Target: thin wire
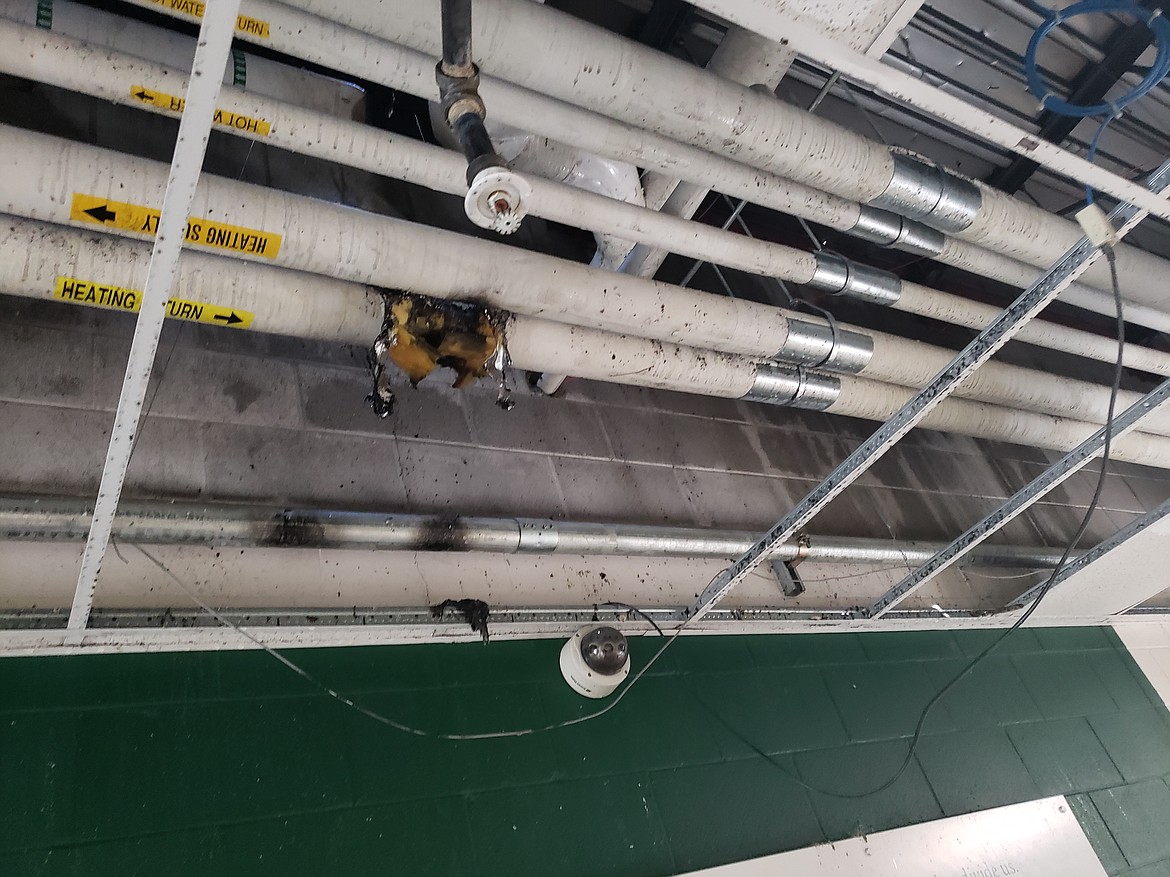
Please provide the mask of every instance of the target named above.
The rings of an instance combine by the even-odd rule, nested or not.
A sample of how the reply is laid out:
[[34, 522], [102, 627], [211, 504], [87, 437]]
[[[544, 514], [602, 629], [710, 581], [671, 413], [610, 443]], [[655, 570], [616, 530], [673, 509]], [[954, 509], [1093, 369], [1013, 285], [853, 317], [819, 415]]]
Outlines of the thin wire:
[[[1100, 141], [1106, 129], [1112, 122], [1120, 117], [1121, 113], [1119, 111], [1110, 115], [1102, 121], [1093, 137], [1092, 137], [1086, 157], [1089, 162], [1095, 164]], [[1095, 204], [1095, 193], [1093, 187], [1086, 183], [1085, 187], [1086, 199], [1086, 203], [1090, 205]]]
[[[185, 582], [156, 557], [140, 545], [134, 544], [139, 551], [182, 589], [188, 598], [222, 625], [233, 630], [267, 653], [277, 661], [324, 693], [374, 721], [404, 733], [420, 737], [452, 741], [464, 741], [522, 737], [555, 730], [583, 723], [602, 716], [614, 709], [637, 683], [673, 644], [695, 616], [686, 619], [667, 636], [657, 624], [650, 622], [666, 640], [649, 661], [640, 669], [606, 706], [598, 710], [562, 722], [530, 728], [463, 734], [435, 732], [409, 725], [367, 708], [329, 685], [219, 612], [201, 599]], [[644, 613], [631, 606], [627, 608], [649, 619]], [[614, 603], [615, 607], [627, 605]]]
[[975, 569], [969, 568], [963, 568], [962, 571], [967, 575], [974, 575], [983, 578], [998, 580], [1011, 580], [1025, 578], [1046, 572], [1046, 569], [1036, 569], [1023, 573], [1008, 575], [997, 575], [981, 572]]
[[1094, 492], [1076, 531], [1068, 542], [1058, 563], [1039, 590], [1035, 599], [1013, 624], [997, 637], [934, 695], [924, 707], [916, 724], [903, 761], [889, 778], [874, 788], [852, 793], [826, 789], [810, 784], [775, 760], [772, 755], [762, 750], [731, 725], [700, 696], [687, 675], [683, 674], [691, 693], [702, 706], [733, 735], [804, 789], [833, 798], [847, 800], [865, 798], [889, 789], [901, 778], [912, 762], [928, 719], [933, 709], [955, 686], [978, 666], [1009, 636], [1025, 624], [1054, 585], [1085, 532], [1099, 504], [1104, 487], [1111, 455], [1116, 406], [1124, 367], [1125, 324], [1115, 255], [1111, 248], [1103, 246], [1102, 251], [1109, 265], [1115, 306], [1118, 349], [1106, 418], [1100, 469]]
[[640, 617], [653, 626], [660, 636], [665, 636], [665, 633], [658, 623], [647, 613], [641, 609], [633, 605], [627, 603], [616, 601], [607, 601], [601, 605], [607, 606], [611, 606], [623, 609]]

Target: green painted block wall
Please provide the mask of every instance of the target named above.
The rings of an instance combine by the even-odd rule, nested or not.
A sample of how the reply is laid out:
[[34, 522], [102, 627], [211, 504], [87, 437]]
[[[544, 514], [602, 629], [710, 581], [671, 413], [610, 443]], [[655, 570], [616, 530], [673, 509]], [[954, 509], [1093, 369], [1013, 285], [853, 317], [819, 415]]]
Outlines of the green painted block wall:
[[[453, 875], [598, 874], [665, 875], [1052, 794], [1066, 794], [1111, 874], [1145, 877], [1170, 874], [1170, 716], [1111, 629], [1082, 628], [1019, 631], [938, 707], [908, 771], [889, 790], [861, 800], [841, 800], [807, 790], [793, 779], [844, 792], [874, 786], [900, 763], [920, 707], [991, 635], [984, 632], [697, 637], [680, 640], [617, 708], [598, 721], [521, 739], [453, 743], [402, 735], [332, 700], [262, 652], [233, 652], [0, 660], [0, 875], [369, 874]], [[559, 680], [556, 641], [295, 651], [293, 656], [315, 675], [369, 707], [430, 730], [481, 731], [549, 724], [593, 708]], [[645, 661], [656, 641], [633, 642], [634, 661]]]

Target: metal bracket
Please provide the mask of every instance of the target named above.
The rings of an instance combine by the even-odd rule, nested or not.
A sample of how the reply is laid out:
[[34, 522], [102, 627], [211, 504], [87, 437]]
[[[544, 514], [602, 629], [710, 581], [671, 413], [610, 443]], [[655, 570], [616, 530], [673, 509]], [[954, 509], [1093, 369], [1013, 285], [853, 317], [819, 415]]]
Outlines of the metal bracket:
[[794, 563], [778, 559], [771, 559], [770, 564], [772, 571], [778, 582], [783, 593], [787, 597], [797, 597], [805, 592], [805, 587], [801, 578], [795, 567]]
[[[700, 619], [760, 564], [780, 545], [803, 527], [931, 412], [982, 364], [986, 362], [1092, 264], [1101, 252], [1087, 240], [1082, 238], [1009, 306], [918, 393], [881, 426], [732, 564], [712, 579], [688, 609], [688, 619]], [[1127, 203], [1115, 209], [1110, 218], [1116, 223], [1119, 219], [1118, 237], [1122, 238], [1148, 214], [1147, 209]], [[1147, 178], [1145, 194], [1164, 192], [1170, 170], [1170, 159]], [[1159, 215], [1167, 209], [1164, 200], [1159, 206]]]

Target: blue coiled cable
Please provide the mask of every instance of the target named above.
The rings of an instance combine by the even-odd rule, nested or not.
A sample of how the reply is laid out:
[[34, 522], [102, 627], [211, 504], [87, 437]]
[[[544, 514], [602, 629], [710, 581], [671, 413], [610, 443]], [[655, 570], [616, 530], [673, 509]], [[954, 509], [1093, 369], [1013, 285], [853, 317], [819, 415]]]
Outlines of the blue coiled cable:
[[[1103, 133], [1110, 123], [1120, 116], [1126, 107], [1148, 94], [1170, 73], [1170, 21], [1163, 17], [1160, 10], [1151, 10], [1132, 0], [1083, 0], [1062, 9], [1041, 10], [1046, 18], [1035, 30], [1025, 52], [1024, 63], [1028, 89], [1037, 97], [1044, 108], [1063, 116], [1082, 118], [1101, 117], [1101, 123], [1090, 143], [1087, 159], [1091, 162], [1095, 161], [1099, 143]], [[1037, 55], [1039, 46], [1055, 28], [1072, 18], [1089, 14], [1119, 14], [1128, 16], [1145, 24], [1151, 31], [1156, 52], [1155, 60], [1139, 83], [1129, 91], [1108, 102], [1084, 105], [1071, 103], [1050, 92], [1039, 70]], [[1086, 201], [1091, 204], [1094, 199], [1093, 190], [1086, 185]]]

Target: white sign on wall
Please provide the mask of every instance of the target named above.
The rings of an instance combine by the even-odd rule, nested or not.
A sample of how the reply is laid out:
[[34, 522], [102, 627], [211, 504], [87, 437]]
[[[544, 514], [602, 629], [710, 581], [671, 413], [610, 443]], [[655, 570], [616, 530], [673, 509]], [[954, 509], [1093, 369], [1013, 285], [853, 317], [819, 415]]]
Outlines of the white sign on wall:
[[884, 874], [899, 877], [1108, 877], [1065, 799], [1058, 796], [900, 828], [870, 835], [694, 872], [694, 877], [879, 877]]

